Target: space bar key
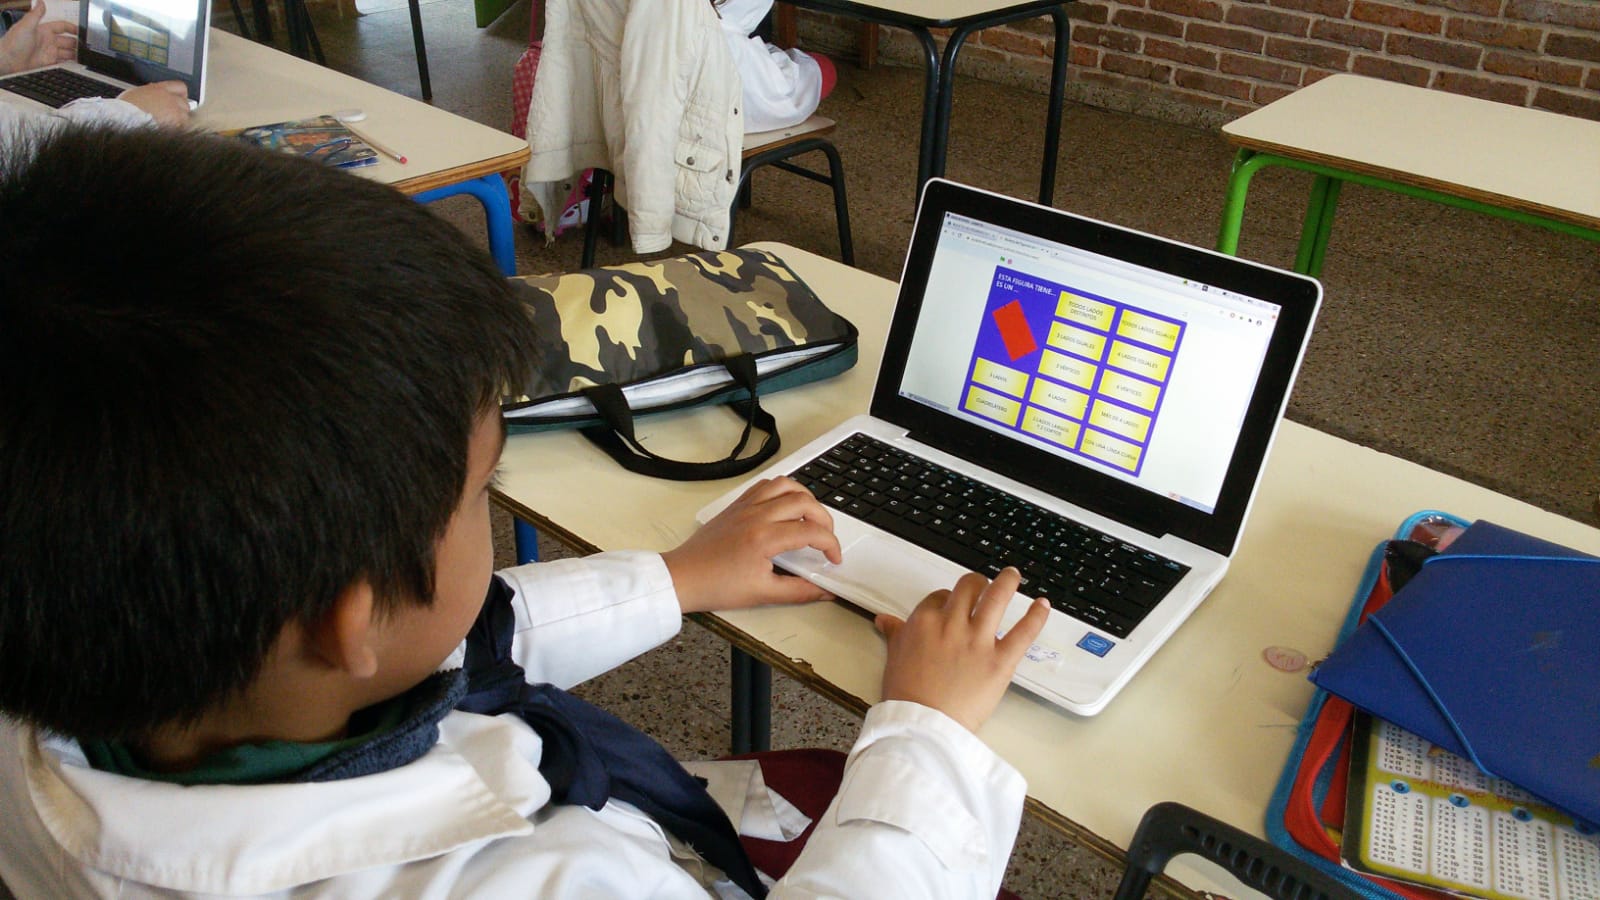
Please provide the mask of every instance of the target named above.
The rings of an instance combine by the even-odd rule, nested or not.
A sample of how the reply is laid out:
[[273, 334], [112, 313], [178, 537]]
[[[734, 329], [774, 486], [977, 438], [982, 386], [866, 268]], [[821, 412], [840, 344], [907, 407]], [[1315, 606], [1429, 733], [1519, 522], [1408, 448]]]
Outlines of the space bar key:
[[967, 569], [977, 570], [991, 560], [983, 554], [948, 538], [939, 535], [908, 521], [903, 517], [878, 509], [865, 517], [867, 522], [945, 558]]

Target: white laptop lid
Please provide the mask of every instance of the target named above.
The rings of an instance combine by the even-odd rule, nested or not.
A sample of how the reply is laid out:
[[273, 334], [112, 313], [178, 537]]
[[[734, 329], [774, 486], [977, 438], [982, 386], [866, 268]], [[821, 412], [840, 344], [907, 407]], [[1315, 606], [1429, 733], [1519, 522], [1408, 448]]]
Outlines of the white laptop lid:
[[184, 81], [191, 101], [203, 102], [208, 53], [211, 0], [79, 0], [79, 40], [77, 60], [90, 71], [133, 85], [169, 80]]
[[935, 178], [925, 188], [871, 410], [874, 416], [907, 429], [912, 438], [1148, 534], [1171, 535], [1227, 557], [1232, 554], [1320, 302], [1321, 287], [1313, 279]]

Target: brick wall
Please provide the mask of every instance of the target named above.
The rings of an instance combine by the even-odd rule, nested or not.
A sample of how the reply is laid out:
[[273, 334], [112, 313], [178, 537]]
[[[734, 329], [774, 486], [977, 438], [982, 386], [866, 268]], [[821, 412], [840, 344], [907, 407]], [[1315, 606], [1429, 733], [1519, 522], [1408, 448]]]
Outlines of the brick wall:
[[[1068, 6], [1072, 24], [1068, 94], [1075, 100], [1200, 124], [1223, 122], [1335, 72], [1349, 72], [1600, 120], [1600, 0], [1081, 0]], [[1042, 91], [1047, 87], [1053, 35], [1047, 18], [974, 34], [960, 54], [958, 72]], [[859, 26], [838, 17], [801, 14], [801, 41], [826, 49], [853, 50]], [[897, 29], [881, 29], [879, 59], [920, 67], [922, 56], [914, 39]]]

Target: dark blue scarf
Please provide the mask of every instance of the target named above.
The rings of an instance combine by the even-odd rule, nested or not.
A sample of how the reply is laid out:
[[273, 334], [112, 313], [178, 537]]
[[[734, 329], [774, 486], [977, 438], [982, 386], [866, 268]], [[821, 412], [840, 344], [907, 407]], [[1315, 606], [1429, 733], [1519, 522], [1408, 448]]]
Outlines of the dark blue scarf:
[[498, 575], [492, 580], [485, 604], [466, 639], [465, 670], [437, 674], [412, 691], [434, 693], [436, 700], [416, 704], [419, 710], [400, 727], [371, 742], [330, 758], [301, 773], [297, 781], [335, 780], [387, 770], [420, 758], [438, 739], [438, 722], [453, 709], [490, 716], [514, 711], [539, 734], [544, 744], [539, 769], [552, 788], [552, 801], [557, 804], [579, 804], [598, 811], [610, 797], [631, 803], [697, 852], [757, 900], [767, 894], [743, 848], [735, 829], [700, 781], [688, 773], [660, 744], [620, 719], [552, 685], [527, 683], [524, 670], [509, 656], [515, 623], [511, 589]]

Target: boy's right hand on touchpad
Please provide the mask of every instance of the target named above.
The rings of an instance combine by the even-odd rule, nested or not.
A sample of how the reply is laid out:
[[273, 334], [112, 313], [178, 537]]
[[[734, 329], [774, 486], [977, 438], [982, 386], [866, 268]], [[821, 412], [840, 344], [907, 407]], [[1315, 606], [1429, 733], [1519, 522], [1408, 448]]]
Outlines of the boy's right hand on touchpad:
[[1049, 606], [1038, 599], [1003, 637], [996, 637], [1003, 615], [1021, 580], [1016, 570], [1008, 567], [991, 582], [974, 572], [962, 577], [953, 590], [937, 590], [926, 597], [905, 621], [886, 615], [876, 616], [876, 625], [888, 640], [888, 655], [883, 684], [884, 699], [913, 701], [939, 710], [974, 732], [992, 715], [1024, 654], [1045, 626]]

